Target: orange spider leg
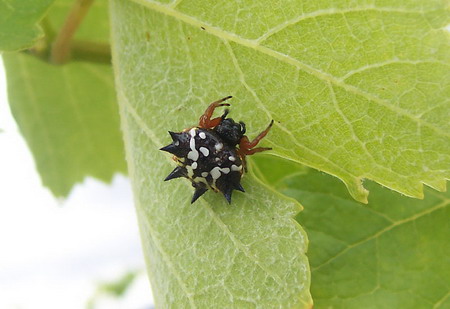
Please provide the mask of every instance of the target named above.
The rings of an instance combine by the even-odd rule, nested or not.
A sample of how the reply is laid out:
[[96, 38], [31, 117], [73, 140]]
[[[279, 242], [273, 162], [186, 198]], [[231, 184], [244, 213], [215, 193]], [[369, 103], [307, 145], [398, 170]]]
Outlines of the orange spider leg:
[[257, 152], [268, 150], [272, 149], [270, 148], [257, 148], [253, 149], [254, 150], [256, 151], [252, 152], [251, 153], [252, 150], [267, 134], [271, 128], [273, 124], [274, 121], [272, 120], [267, 128], [257, 136], [254, 140], [250, 142], [247, 136], [244, 136], [241, 140], [239, 144], [239, 147], [242, 152], [247, 155], [247, 154], [250, 155]]
[[260, 140], [266, 136], [272, 126], [274, 121], [272, 120], [267, 128], [257, 136], [254, 140], [250, 142], [247, 136], [243, 136], [239, 144], [239, 147], [238, 152], [240, 156], [243, 163], [243, 167], [245, 172], [247, 172], [246, 156], [248, 155], [252, 155], [255, 153], [265, 151], [273, 149], [271, 148], [264, 147], [252, 148], [254, 147], [258, 144]]
[[272, 150], [272, 148], [268, 147], [259, 147], [257, 148], [249, 149], [245, 149], [244, 151], [244, 155], [252, 155], [259, 152], [270, 150]]
[[[229, 111], [227, 108], [224, 113], [221, 117], [217, 117], [211, 120], [209, 120], [209, 124], [205, 127], [202, 128], [210, 128], [210, 129], [215, 127], [219, 125], [223, 119], [225, 119], [229, 112]], [[231, 104], [224, 104], [220, 106], [228, 106]]]
[[223, 102], [231, 98], [232, 98], [232, 96], [228, 96], [226, 97], [221, 99], [210, 104], [203, 115], [200, 117], [199, 122], [199, 127], [209, 129], [213, 128], [220, 124], [220, 123], [226, 114], [224, 116], [211, 119], [211, 115], [212, 116], [214, 111], [217, 107], [224, 106], [230, 106], [230, 104], [226, 103], [221, 103]]

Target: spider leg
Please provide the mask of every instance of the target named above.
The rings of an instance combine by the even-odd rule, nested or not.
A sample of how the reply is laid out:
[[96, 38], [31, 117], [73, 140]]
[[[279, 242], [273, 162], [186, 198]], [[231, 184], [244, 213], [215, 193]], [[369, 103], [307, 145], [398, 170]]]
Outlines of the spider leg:
[[259, 152], [270, 150], [272, 150], [272, 148], [268, 147], [256, 147], [258, 148], [254, 148], [252, 149], [246, 150], [245, 155], [252, 155]]
[[[267, 134], [271, 128], [274, 122], [273, 120], [272, 120], [267, 128], [257, 136], [254, 140], [250, 142], [247, 136], [244, 136], [241, 140], [239, 145], [241, 150], [243, 150], [245, 154], [246, 154], [260, 142]], [[263, 150], [255, 151], [257, 152], [267, 150], [269, 149], [265, 149]]]
[[230, 106], [230, 104], [226, 103], [221, 103], [223, 102], [231, 98], [232, 98], [232, 96], [228, 96], [226, 97], [221, 99], [210, 104], [203, 115], [200, 117], [199, 122], [199, 127], [207, 129], [209, 129], [213, 128], [222, 122], [223, 116], [212, 119], [211, 118], [215, 109], [218, 107], [223, 106]]
[[[241, 140], [240, 140], [238, 152], [240, 155], [243, 165], [244, 171], [247, 172], [246, 156], [248, 155], [252, 155], [255, 153], [270, 150], [273, 148], [262, 147], [254, 148], [259, 142], [260, 140], [266, 136], [273, 124], [273, 120], [272, 120], [267, 128], [257, 136], [251, 143], [247, 136], [243, 136]], [[245, 124], [243, 127], [244, 133], [245, 131]]]
[[225, 119], [229, 112], [229, 111], [227, 108], [224, 113], [221, 117], [217, 117], [211, 120], [209, 120], [209, 123], [207, 128], [213, 128], [217, 126]]

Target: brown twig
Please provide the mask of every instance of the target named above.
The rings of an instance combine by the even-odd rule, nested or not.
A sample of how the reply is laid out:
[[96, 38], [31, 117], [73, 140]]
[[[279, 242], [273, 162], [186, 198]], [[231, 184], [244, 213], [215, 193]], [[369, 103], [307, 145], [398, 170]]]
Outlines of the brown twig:
[[62, 64], [66, 62], [70, 59], [71, 55], [72, 47], [72, 38], [82, 21], [86, 15], [94, 0], [75, 0], [75, 2], [69, 13], [64, 24], [57, 35], [51, 49], [50, 61], [55, 64]]

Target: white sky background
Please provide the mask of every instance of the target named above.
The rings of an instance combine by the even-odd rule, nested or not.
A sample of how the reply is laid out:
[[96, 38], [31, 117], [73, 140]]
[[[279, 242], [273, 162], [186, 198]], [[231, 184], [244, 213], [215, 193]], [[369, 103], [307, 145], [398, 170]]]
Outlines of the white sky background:
[[91, 179], [75, 187], [68, 199], [64, 201], [56, 200], [47, 189], [42, 186], [31, 155], [15, 124], [7, 103], [5, 72], [0, 56], [0, 252], [0, 308], [46, 308], [84, 308], [88, 300], [95, 292], [98, 282], [117, 279], [130, 270], [139, 269], [144, 271], [132, 286], [124, 298], [117, 300], [105, 297], [100, 299], [96, 308], [121, 308], [140, 309], [149, 308], [152, 303], [151, 291], [146, 278], [131, 191], [128, 179], [122, 176], [116, 176], [111, 186]]

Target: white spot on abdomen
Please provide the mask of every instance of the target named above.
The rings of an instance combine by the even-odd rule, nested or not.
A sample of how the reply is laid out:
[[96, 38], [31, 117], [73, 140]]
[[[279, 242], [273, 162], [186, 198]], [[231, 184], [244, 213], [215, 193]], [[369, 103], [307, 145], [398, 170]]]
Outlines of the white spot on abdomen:
[[200, 132], [199, 135], [201, 139], [205, 139], [206, 138], [206, 134], [204, 132]]
[[220, 171], [220, 167], [214, 167], [210, 172], [211, 175], [214, 180], [218, 179], [221, 175]]
[[208, 172], [202, 172], [201, 175], [202, 177], [206, 178], [208, 176]]
[[234, 156], [229, 156], [229, 158], [228, 159], [233, 162], [236, 160]]
[[188, 177], [191, 178], [192, 178], [192, 177], [194, 174], [193, 170], [191, 166], [186, 166], [186, 169], [188, 173]]
[[[196, 162], [199, 156], [199, 154], [198, 152], [195, 148], [195, 138], [194, 138], [195, 134], [195, 130], [193, 129], [191, 129], [190, 133], [192, 136], [190, 140], [190, 146], [191, 150], [188, 154], [187, 157], [192, 160]], [[193, 133], [194, 135], [192, 135]]]
[[231, 170], [234, 171], [240, 171], [242, 169], [242, 165], [238, 166], [237, 166], [233, 164], [231, 167]]
[[192, 137], [195, 137], [196, 135], [196, 128], [192, 128], [189, 132]]
[[199, 156], [199, 155], [198, 151], [194, 149], [195, 150], [193, 150], [189, 152], [187, 157], [192, 160], [194, 161], [198, 161], [197, 160]]
[[231, 169], [227, 168], [214, 167], [210, 172], [211, 175], [214, 180], [218, 179], [221, 175], [221, 172], [225, 174], [227, 174], [231, 171], [229, 170]]
[[221, 143], [217, 143], [215, 146], [216, 151], [220, 151], [223, 147], [223, 144]]
[[203, 153], [202, 154], [206, 157], [209, 155], [209, 151], [208, 149], [204, 147], [200, 147], [199, 151]]
[[197, 162], [193, 162], [192, 165], [192, 169], [196, 169], [198, 165]]

